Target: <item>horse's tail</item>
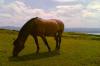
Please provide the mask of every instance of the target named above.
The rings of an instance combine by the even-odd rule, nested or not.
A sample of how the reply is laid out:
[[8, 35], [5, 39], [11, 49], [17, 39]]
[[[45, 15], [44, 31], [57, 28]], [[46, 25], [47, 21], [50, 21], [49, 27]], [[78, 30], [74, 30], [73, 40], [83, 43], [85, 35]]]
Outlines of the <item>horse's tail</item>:
[[63, 22], [59, 22], [59, 31], [58, 32], [61, 37], [62, 35], [62, 34], [64, 31], [64, 26]]

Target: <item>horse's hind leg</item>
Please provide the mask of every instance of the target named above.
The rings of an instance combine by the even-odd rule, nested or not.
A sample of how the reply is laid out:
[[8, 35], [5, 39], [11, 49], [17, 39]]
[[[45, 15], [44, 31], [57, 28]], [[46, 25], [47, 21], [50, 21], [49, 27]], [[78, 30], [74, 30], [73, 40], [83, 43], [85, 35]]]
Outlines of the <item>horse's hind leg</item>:
[[59, 44], [58, 40], [59, 40], [57, 35], [56, 37], [55, 35], [56, 45], [55, 51], [56, 50], [58, 50], [58, 42]]
[[60, 50], [61, 40], [61, 36], [57, 37], [59, 38], [58, 42], [59, 41], [58, 49]]
[[51, 52], [51, 48], [50, 48], [46, 39], [45, 36], [41, 36], [41, 37], [43, 40], [48, 49], [49, 52]]
[[58, 32], [58, 50], [60, 50], [61, 41], [61, 37], [62, 33]]

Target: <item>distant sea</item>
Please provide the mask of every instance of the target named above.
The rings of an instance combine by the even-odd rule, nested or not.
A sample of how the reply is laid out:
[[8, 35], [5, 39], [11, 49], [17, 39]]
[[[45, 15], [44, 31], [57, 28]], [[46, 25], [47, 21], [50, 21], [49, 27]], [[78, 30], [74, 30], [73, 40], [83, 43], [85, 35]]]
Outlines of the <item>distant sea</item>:
[[89, 33], [87, 34], [99, 35], [100, 35], [100, 33]]

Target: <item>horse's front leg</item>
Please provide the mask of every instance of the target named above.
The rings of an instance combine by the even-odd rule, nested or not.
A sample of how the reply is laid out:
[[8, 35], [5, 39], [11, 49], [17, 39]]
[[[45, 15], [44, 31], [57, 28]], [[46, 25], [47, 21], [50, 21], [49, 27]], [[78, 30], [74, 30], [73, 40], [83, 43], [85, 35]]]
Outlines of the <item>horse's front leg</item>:
[[51, 48], [50, 48], [46, 39], [45, 36], [41, 36], [41, 37], [48, 49], [48, 52], [51, 52]]
[[38, 40], [37, 36], [33, 36], [37, 47], [36, 54], [39, 54], [39, 50], [40, 48], [39, 47]]

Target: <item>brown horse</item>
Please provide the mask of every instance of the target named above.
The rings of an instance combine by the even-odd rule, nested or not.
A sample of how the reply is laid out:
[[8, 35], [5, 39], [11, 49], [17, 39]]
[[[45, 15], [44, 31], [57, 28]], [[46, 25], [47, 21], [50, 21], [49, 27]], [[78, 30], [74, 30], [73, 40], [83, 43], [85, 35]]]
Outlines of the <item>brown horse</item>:
[[29, 35], [32, 35], [35, 41], [37, 48], [36, 54], [37, 53], [38, 55], [39, 51], [39, 48], [37, 36], [40, 36], [43, 40], [48, 49], [49, 53], [51, 50], [45, 37], [48, 36], [53, 36], [55, 38], [56, 42], [56, 50], [59, 50], [60, 48], [61, 40], [61, 36], [64, 29], [64, 25], [62, 21], [55, 19], [48, 19], [48, 20], [37, 17], [31, 19], [26, 23], [24, 25], [19, 32], [17, 39], [15, 40], [13, 44], [14, 44], [13, 52], [13, 56], [17, 56], [22, 49], [24, 48], [24, 44], [26, 40]]

